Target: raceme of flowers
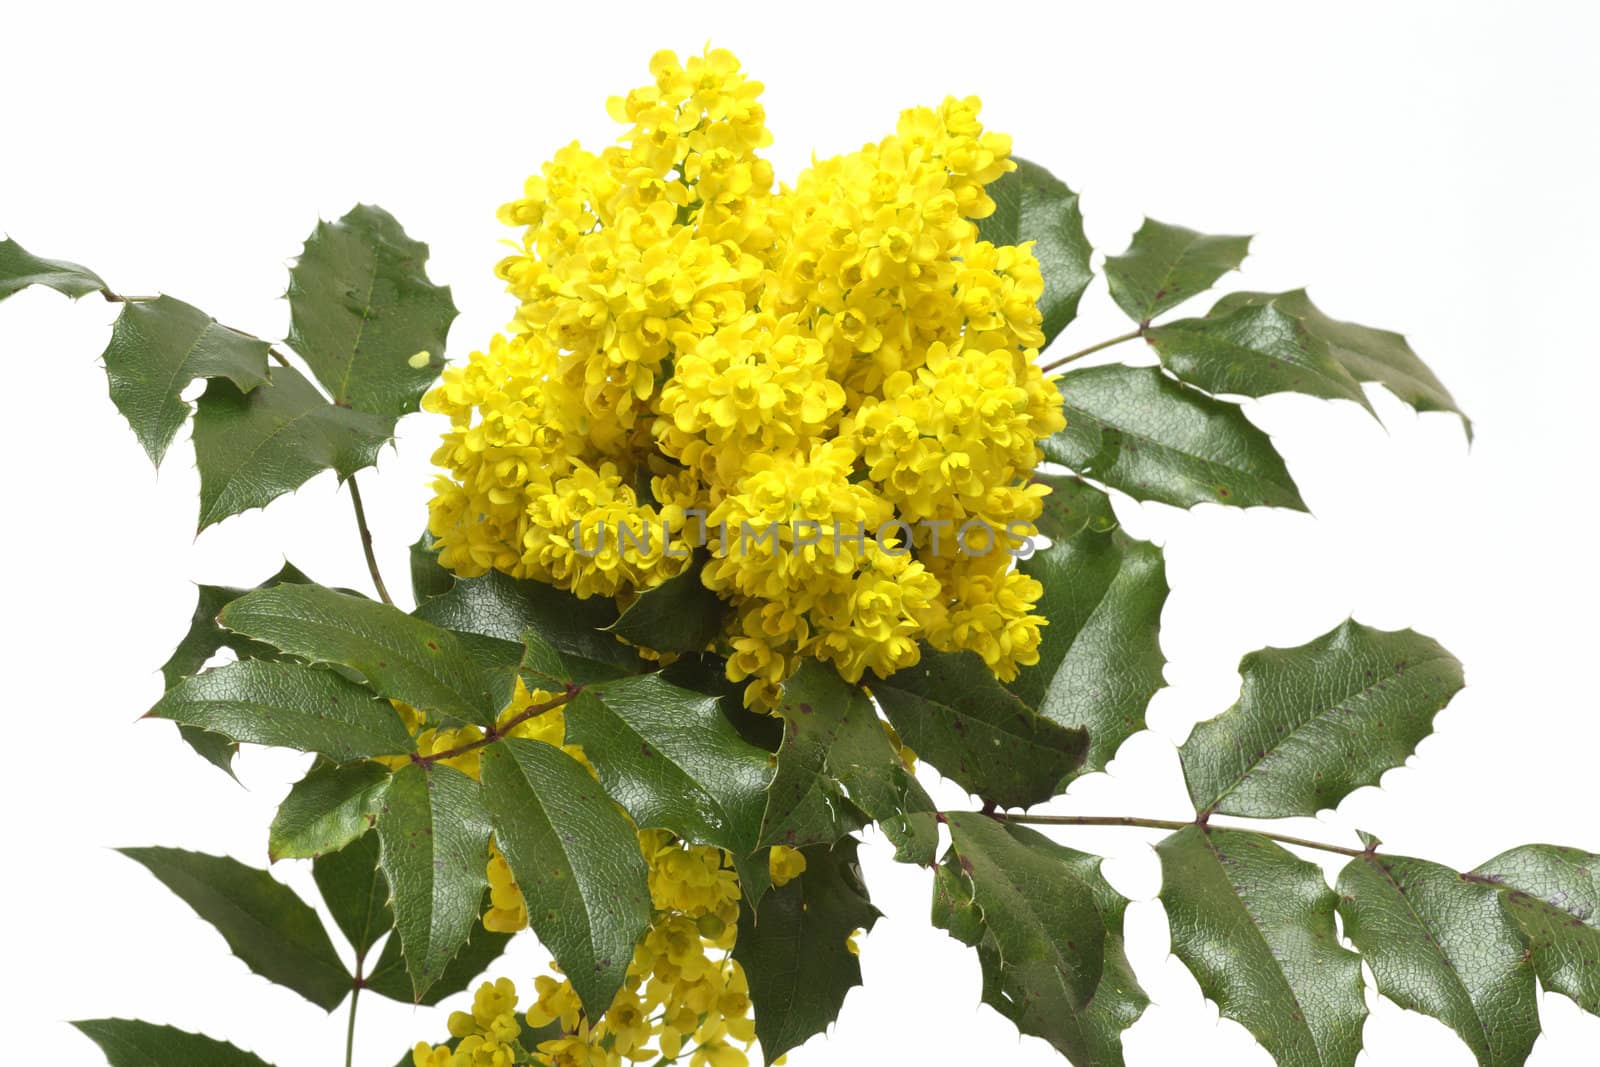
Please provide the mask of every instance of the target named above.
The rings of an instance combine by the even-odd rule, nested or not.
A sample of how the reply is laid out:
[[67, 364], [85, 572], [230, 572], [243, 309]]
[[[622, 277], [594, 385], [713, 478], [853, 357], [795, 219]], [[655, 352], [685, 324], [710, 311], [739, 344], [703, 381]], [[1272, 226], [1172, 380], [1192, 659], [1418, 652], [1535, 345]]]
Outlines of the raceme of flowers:
[[[587, 1020], [570, 981], [546, 974], [535, 978], [535, 998], [519, 1018], [516, 988], [508, 977], [481, 985], [470, 1012], [453, 1012], [448, 1023], [456, 1048], [419, 1043], [412, 1052], [415, 1067], [502, 1067], [531, 1063], [554, 1067], [618, 1067], [625, 1063], [683, 1058], [693, 1067], [745, 1067], [755, 1030], [743, 969], [732, 958], [742, 891], [726, 851], [686, 844], [661, 829], [639, 832], [640, 847], [647, 862], [653, 910], [651, 926], [637, 947], [626, 980], [601, 1019]], [[548, 702], [554, 695], [518, 682], [513, 699], [498, 718], [506, 736], [534, 739], [558, 746], [593, 772], [580, 746], [564, 744], [565, 716], [560, 704], [511, 725], [528, 708]], [[487, 870], [492, 905], [482, 920], [487, 929], [510, 934], [528, 927], [525, 901], [504, 858], [491, 844]], [[437, 755], [484, 738], [477, 726], [435, 728], [415, 708], [396, 702], [395, 708], [415, 736], [420, 756]], [[806, 871], [805, 856], [782, 845], [772, 848], [768, 864], [774, 885], [783, 886]], [[480, 769], [480, 748], [438, 760], [476, 779]], [[380, 762], [398, 768], [412, 756], [385, 757]], [[540, 1033], [556, 1024], [558, 1037]]]
[[1040, 585], [1011, 564], [1032, 533], [1046, 488], [1029, 482], [1042, 438], [1064, 427], [1059, 394], [1036, 367], [1043, 280], [1029, 245], [998, 247], [980, 240], [975, 222], [996, 208], [985, 187], [1012, 168], [1009, 137], [982, 130], [975, 97], [906, 111], [883, 141], [813, 164], [791, 185], [779, 185], [759, 151], [770, 143], [758, 84], [723, 50], [681, 61], [664, 51], [650, 61], [654, 82], [610, 101], [610, 114], [628, 128], [618, 143], [595, 155], [574, 143], [560, 150], [499, 215], [523, 231], [520, 250], [497, 267], [520, 306], [509, 331], [446, 375], [424, 403], [453, 421], [434, 459], [447, 473], [437, 480], [429, 520], [444, 565], [465, 577], [495, 569], [591, 596], [629, 598], [684, 571], [695, 547], [709, 557], [700, 579], [730, 604], [718, 646], [751, 706], [771, 706], [802, 656], [830, 661], [850, 681], [917, 663], [919, 644], [976, 651], [1001, 679], [1038, 660]]

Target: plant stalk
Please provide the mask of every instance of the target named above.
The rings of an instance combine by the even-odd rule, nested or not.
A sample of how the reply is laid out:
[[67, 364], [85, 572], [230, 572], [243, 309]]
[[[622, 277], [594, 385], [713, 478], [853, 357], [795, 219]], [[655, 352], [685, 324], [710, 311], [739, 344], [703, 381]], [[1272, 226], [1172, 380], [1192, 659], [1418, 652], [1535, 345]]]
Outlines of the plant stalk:
[[373, 548], [373, 541], [356, 478], [352, 473], [347, 483], [349, 487], [359, 533], [367, 566], [377, 592], [382, 602], [390, 606], [395, 605], [386, 587], [378, 567]]
[[[1123, 816], [1080, 816], [1012, 814], [996, 812], [991, 815], [998, 820], [1026, 824], [1070, 826], [1103, 826], [1179, 830], [1196, 825], [1209, 825], [1204, 821], [1182, 821]], [[1293, 836], [1253, 829], [1228, 827], [1256, 834], [1281, 843], [1353, 857], [1358, 857], [1367, 854], [1361, 850]]]
[[1081, 358], [1125, 342], [1139, 338], [1144, 335], [1145, 328], [1142, 326], [1128, 333], [1117, 336], [1072, 353], [1042, 365], [1041, 370], [1046, 373], [1059, 369]]
[[353, 1067], [353, 1055], [355, 1036], [355, 1028], [359, 995], [364, 985], [362, 973], [363, 960], [358, 957], [355, 977], [353, 985], [349, 1008], [345, 1054], [345, 1067]]

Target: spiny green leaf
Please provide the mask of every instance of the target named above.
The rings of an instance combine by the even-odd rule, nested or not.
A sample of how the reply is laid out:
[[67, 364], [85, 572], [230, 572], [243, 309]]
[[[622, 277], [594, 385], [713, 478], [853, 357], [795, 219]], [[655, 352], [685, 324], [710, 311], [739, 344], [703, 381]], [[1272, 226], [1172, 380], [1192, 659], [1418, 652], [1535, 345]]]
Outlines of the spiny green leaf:
[[695, 652], [705, 650], [720, 632], [728, 606], [716, 593], [705, 587], [701, 580], [704, 555], [682, 573], [653, 588], [641, 593], [610, 627], [610, 632], [638, 646], [662, 652]]
[[44, 285], [74, 299], [106, 289], [106, 285], [95, 273], [80, 265], [66, 261], [41, 258], [29, 253], [13, 240], [8, 238], [0, 241], [0, 302], [30, 285]]
[[880, 913], [870, 902], [856, 863], [857, 842], [848, 837], [830, 849], [821, 846], [804, 850], [807, 866], [802, 876], [767, 893], [756, 908], [741, 908], [738, 935], [733, 954], [746, 974], [762, 1053], [769, 1063], [827, 1028], [835, 1020], [850, 989], [861, 984], [860, 960], [848, 949], [848, 940], [856, 930], [870, 930]]
[[422, 996], [415, 995], [398, 936], [389, 938], [365, 981], [365, 988], [388, 998], [427, 1007], [437, 1005], [448, 997], [474, 986], [503, 954], [513, 935], [487, 930], [478, 921], [471, 926], [468, 940], [445, 967], [443, 972]]
[[339, 927], [351, 944], [358, 958], [363, 960], [371, 948], [393, 925], [393, 914], [388, 902], [390, 890], [379, 866], [380, 844], [376, 833], [364, 833], [337, 850], [318, 855], [313, 862], [313, 876], [322, 898]]
[[1483, 879], [1502, 891], [1502, 907], [1531, 945], [1535, 972], [1545, 988], [1572, 998], [1583, 1010], [1600, 1016], [1600, 856], [1578, 849], [1549, 845], [1528, 845], [1513, 849], [1483, 864], [1468, 879]]
[[1069, 540], [1085, 530], [1102, 533], [1119, 526], [1108, 495], [1074, 475], [1059, 475], [1035, 471], [1032, 481], [1050, 488], [1050, 493], [1043, 498], [1041, 516], [1035, 523], [1040, 533], [1054, 541]]
[[1403, 1007], [1439, 1019], [1462, 1037], [1482, 1067], [1515, 1067], [1524, 1063], [1540, 1032], [1533, 967], [1520, 934], [1501, 907], [1499, 891], [1492, 886], [1467, 880], [1454, 871], [1431, 862], [1371, 853], [1353, 859], [1341, 872], [1337, 886], [1345, 932], [1373, 971], [1379, 992]]
[[250, 593], [226, 606], [219, 617], [224, 626], [313, 662], [337, 664], [360, 673], [380, 695], [402, 701], [430, 714], [457, 721], [491, 725], [512, 696], [506, 680], [489, 678], [452, 632], [385, 604], [314, 585], [283, 585]]
[[200, 530], [245, 510], [262, 507], [325, 470], [334, 469], [341, 480], [376, 462], [378, 452], [393, 435], [393, 419], [331, 405], [302, 374], [290, 367], [270, 368], [267, 382], [245, 393], [225, 378], [211, 378], [198, 401], [193, 434], [200, 479]]
[[1246, 419], [1237, 405], [1220, 401], [1171, 380], [1157, 368], [1108, 365], [1068, 372], [1059, 379], [1068, 426], [1041, 443], [1046, 457], [1139, 499], [1159, 501], [1181, 507], [1210, 502], [1239, 506], [1267, 505], [1306, 510], [1297, 488], [1268, 437]]
[[311, 858], [338, 852], [363, 835], [374, 825], [389, 778], [389, 771], [380, 764], [364, 760], [347, 764], [319, 763], [291, 788], [275, 815], [269, 831], [268, 856], [273, 863], [285, 858]]
[[411, 763], [394, 774], [377, 823], [382, 870], [390, 887], [395, 926], [415, 999], [419, 1000], [440, 977], [465, 943], [477, 923], [487, 883], [486, 867], [491, 826], [476, 783], [458, 770], [439, 764]]
[[1358, 381], [1332, 355], [1327, 344], [1304, 329], [1300, 320], [1270, 302], [1214, 310], [1203, 318], [1184, 319], [1146, 331], [1146, 338], [1159, 354], [1163, 364], [1177, 377], [1212, 393], [1240, 394], [1255, 397], [1284, 392], [1298, 392], [1322, 398], [1351, 400], [1371, 412], [1371, 407]]
[[171, 441], [188, 417], [192, 407], [179, 395], [193, 381], [203, 378], [226, 378], [245, 394], [266, 381], [269, 343], [224, 326], [195, 307], [163, 295], [155, 300], [124, 303], [103, 356], [112, 400], [129, 423], [153, 464], [159, 465]]
[[140, 863], [222, 934], [232, 952], [256, 973], [298, 993], [327, 1011], [334, 1009], [352, 989], [352, 981], [314, 911], [290, 889], [273, 879], [268, 872], [249, 867], [233, 859], [168, 848], [121, 848], [123, 854]]
[[1198, 810], [1262, 818], [1315, 815], [1318, 810], [1333, 807], [1357, 787], [1376, 784], [1383, 773], [1402, 764], [1432, 729], [1433, 718], [1464, 685], [1461, 663], [1434, 640], [1409, 630], [1382, 631], [1348, 620], [1330, 632], [1298, 648], [1261, 650], [1245, 656], [1239, 667], [1243, 680], [1239, 701], [1226, 712], [1197, 726], [1180, 751], [1190, 794]]
[[1110, 292], [1117, 305], [1137, 323], [1145, 323], [1210, 287], [1226, 273], [1237, 269], [1249, 252], [1250, 236], [1209, 235], [1146, 218], [1122, 255], [1106, 257], [1104, 268]]
[[207, 1037], [137, 1020], [115, 1019], [74, 1021], [75, 1027], [98, 1046], [106, 1056], [110, 1067], [272, 1067], [267, 1062], [228, 1043]]
[[664, 828], [695, 844], [711, 845], [744, 856], [756, 848], [772, 772], [768, 754], [743, 740], [721, 712], [715, 697], [675, 687], [656, 675], [640, 675], [586, 688], [565, 708], [567, 742], [581, 746], [608, 792], [642, 828]]
[[1089, 265], [1092, 249], [1084, 233], [1078, 195], [1040, 165], [1013, 156], [1018, 168], [987, 185], [986, 191], [996, 204], [994, 213], [978, 221], [979, 239], [998, 245], [1017, 245], [1031, 240], [1046, 288], [1038, 303], [1043, 318], [1042, 327], [1047, 344], [1075, 318], [1080, 298], [1094, 275]]
[[290, 344], [338, 404], [392, 419], [417, 410], [420, 398], [443, 368], [446, 335], [457, 313], [448, 287], [432, 285], [426, 274], [427, 246], [408, 237], [395, 219], [377, 206], [358, 205], [335, 223], [319, 221], [291, 272], [288, 294], [291, 312]]
[[906, 745], [970, 793], [1003, 807], [1027, 807], [1056, 795], [1084, 762], [1089, 742], [1085, 729], [1069, 729], [1041, 716], [1001, 684], [975, 652], [945, 653], [923, 648], [921, 662], [872, 685], [871, 690]]
[[455, 580], [453, 575], [438, 562], [438, 543], [428, 531], [424, 530], [420, 537], [409, 549], [411, 585], [415, 602], [419, 605], [432, 598], [449, 592]]
[[186, 679], [167, 692], [148, 713], [152, 717], [168, 719], [240, 742], [285, 747], [322, 754], [338, 762], [414, 751], [415, 743], [392, 707], [365, 688], [325, 669], [284, 661], [248, 660], [227, 664]]
[[1162, 687], [1164, 660], [1159, 641], [1160, 617], [1168, 592], [1162, 550], [1114, 529], [1104, 533], [1085, 529], [1070, 538], [1058, 539], [1021, 562], [1018, 569], [1039, 581], [1044, 590], [1035, 610], [1050, 621], [1042, 630], [1038, 664], [1023, 668], [1008, 687], [1042, 716], [1065, 727], [1087, 729], [1090, 744], [1081, 773], [1103, 770], [1124, 740], [1145, 728], [1145, 710], [1153, 694]]
[[[1100, 874], [1100, 858], [1061, 846], [1035, 832], [1015, 825], [994, 823], [1009, 840], [1003, 841], [987, 827], [970, 825], [982, 816], [951, 814], [953, 847], [935, 878], [934, 923], [977, 949], [984, 976], [984, 1000], [1025, 1032], [1046, 1039], [1078, 1067], [1122, 1067], [1122, 1033], [1140, 1017], [1149, 1002], [1127, 959], [1123, 937], [1123, 920], [1127, 902]], [[1070, 938], [1085, 913], [1098, 913], [1103, 930], [1097, 937], [1103, 962], [1098, 982], [1086, 1002], [1079, 1003], [1070, 988], [1071, 962], [1085, 947]], [[1044, 952], [1016, 951], [1019, 940], [1024, 949], [1040, 947], [1029, 933], [1044, 937]], [[989, 925], [1011, 927], [1003, 940]]]
[[609, 1007], [633, 959], [633, 948], [650, 925], [651, 905], [648, 875], [634, 828], [580, 763], [557, 747], [535, 740], [510, 738], [485, 750], [482, 762], [484, 799], [494, 824], [495, 839], [527, 903], [530, 925], [572, 983], [590, 1019], [599, 1019]]
[[1326, 345], [1329, 353], [1356, 381], [1380, 383], [1417, 411], [1446, 411], [1459, 415], [1470, 439], [1472, 425], [1437, 376], [1418, 358], [1403, 335], [1329, 318], [1311, 302], [1304, 289], [1275, 294], [1255, 292], [1230, 293], [1212, 309], [1212, 315], [1223, 314], [1235, 308], [1270, 305], [1298, 320], [1306, 333]]
[[1248, 832], [1191, 826], [1164, 839], [1157, 847], [1164, 873], [1161, 899], [1168, 913], [1174, 951], [1198, 980], [1203, 994], [1217, 1004], [1224, 1015], [1244, 1025], [1283, 1067], [1350, 1067], [1361, 1050], [1365, 1007], [1359, 957], [1340, 946], [1334, 923], [1335, 898], [1318, 867], [1298, 859], [1265, 837]]
[[857, 807], [878, 824], [897, 849], [898, 860], [925, 866], [933, 863], [938, 841], [933, 802], [890, 741], [864, 690], [844, 682], [830, 665], [810, 659], [784, 684], [779, 711], [786, 725], [763, 822], [762, 843], [796, 847], [831, 843], [858, 827]]

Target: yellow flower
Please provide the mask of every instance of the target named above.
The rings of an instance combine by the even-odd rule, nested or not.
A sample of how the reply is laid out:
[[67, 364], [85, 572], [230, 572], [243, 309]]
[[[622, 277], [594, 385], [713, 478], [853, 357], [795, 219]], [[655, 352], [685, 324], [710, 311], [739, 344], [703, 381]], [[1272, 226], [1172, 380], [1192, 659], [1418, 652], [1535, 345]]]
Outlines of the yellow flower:
[[796, 849], [781, 845], [774, 845], [769, 852], [769, 873], [774, 886], [782, 887], [799, 876], [806, 870], [807, 862], [803, 853]]

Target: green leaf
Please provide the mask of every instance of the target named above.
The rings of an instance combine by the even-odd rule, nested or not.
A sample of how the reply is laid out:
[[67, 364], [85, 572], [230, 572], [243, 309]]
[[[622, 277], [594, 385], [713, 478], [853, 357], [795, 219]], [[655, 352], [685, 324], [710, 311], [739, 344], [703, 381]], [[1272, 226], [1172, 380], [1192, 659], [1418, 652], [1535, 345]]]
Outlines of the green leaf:
[[1146, 218], [1122, 255], [1106, 257], [1104, 268], [1110, 292], [1115, 302], [1134, 321], [1143, 324], [1209, 288], [1225, 274], [1238, 268], [1249, 252], [1250, 236], [1205, 235], [1185, 228]]
[[892, 744], [865, 691], [842, 680], [830, 665], [808, 659], [784, 685], [779, 712], [785, 723], [785, 735], [769, 793], [762, 834], [763, 844], [781, 843], [793, 847], [832, 843], [858, 827], [857, 807], [879, 825], [896, 849], [896, 859], [928, 867], [934, 861], [938, 843], [934, 804]]
[[494, 685], [452, 632], [386, 604], [314, 585], [282, 585], [254, 592], [227, 605], [220, 614], [222, 625], [312, 662], [336, 664], [359, 672], [380, 695], [404, 702], [433, 716], [491, 726], [512, 695], [508, 687], [496, 678]]
[[[970, 813], [950, 814], [952, 846], [936, 875], [933, 922], [977, 949], [984, 976], [983, 1000], [1027, 1033], [1043, 1038], [1079, 1067], [1122, 1067], [1121, 1034], [1141, 1016], [1149, 1001], [1128, 964], [1123, 937], [1123, 919], [1127, 902], [1100, 874], [1101, 858], [1066, 848], [1033, 831]], [[1087, 975], [1097, 969], [1099, 977], [1083, 996]], [[1085, 921], [1097, 915], [1099, 927], [1087, 930]]]
[[448, 287], [432, 285], [426, 274], [427, 246], [408, 237], [395, 219], [377, 206], [358, 205], [335, 223], [319, 222], [290, 273], [288, 296], [291, 313], [289, 342], [338, 404], [392, 419], [417, 410], [421, 397], [443, 368], [446, 335], [457, 313]]
[[473, 924], [467, 942], [446, 965], [442, 974], [420, 998], [415, 994], [398, 937], [389, 938], [365, 981], [365, 988], [380, 995], [408, 1004], [433, 1007], [448, 997], [474, 986], [502, 955], [514, 935], [489, 931], [479, 922]]
[[975, 652], [945, 653], [923, 648], [921, 662], [872, 685], [872, 692], [906, 745], [965, 790], [1001, 807], [1027, 807], [1056, 795], [1084, 762], [1089, 742], [1085, 729], [1064, 727], [1039, 715], [999, 682]]
[[1473, 427], [1437, 376], [1418, 358], [1403, 335], [1329, 318], [1315, 306], [1303, 289], [1276, 294], [1253, 292], [1228, 294], [1212, 311], [1213, 316], [1240, 307], [1270, 305], [1298, 320], [1305, 332], [1327, 346], [1328, 353], [1357, 381], [1381, 383], [1404, 402], [1419, 411], [1446, 411], [1460, 416], [1470, 438]]
[[411, 585], [415, 602], [420, 605], [431, 598], [449, 593], [455, 580], [453, 574], [439, 563], [437, 543], [429, 531], [425, 530], [409, 550]]
[[1164, 839], [1157, 847], [1163, 871], [1161, 898], [1168, 914], [1174, 951], [1197, 979], [1204, 995], [1253, 1034], [1283, 1067], [1350, 1067], [1361, 1050], [1365, 1007], [1359, 957], [1340, 946], [1334, 923], [1335, 899], [1318, 867], [1299, 859], [1264, 837], [1250, 832], [1191, 826]]
[[272, 1067], [263, 1060], [228, 1043], [207, 1037], [137, 1020], [112, 1019], [78, 1021], [71, 1024], [97, 1045], [106, 1056], [110, 1067]]
[[313, 876], [322, 898], [339, 927], [351, 944], [358, 959], [364, 959], [373, 945], [393, 927], [393, 913], [388, 903], [389, 887], [379, 867], [380, 846], [376, 833], [362, 834], [337, 851], [326, 852], [316, 857], [313, 863]]
[[995, 212], [978, 222], [979, 239], [998, 245], [1014, 245], [1034, 241], [1033, 253], [1040, 266], [1046, 290], [1038, 302], [1043, 318], [1042, 327], [1047, 344], [1075, 318], [1080, 298], [1094, 275], [1089, 265], [1092, 249], [1085, 235], [1078, 195], [1042, 166], [1013, 156], [1018, 168], [987, 185], [986, 191], [996, 204]]
[[856, 862], [857, 842], [849, 837], [832, 848], [816, 847], [804, 851], [808, 867], [800, 877], [767, 893], [756, 908], [741, 908], [738, 935], [732, 954], [747, 976], [757, 1035], [768, 1064], [833, 1023], [850, 989], [861, 984], [859, 959], [846, 945], [856, 930], [870, 930], [880, 913], [870, 902]]
[[280, 805], [269, 830], [268, 857], [273, 862], [286, 858], [313, 858], [338, 852], [365, 834], [375, 823], [389, 779], [389, 771], [377, 762], [362, 761], [346, 764], [320, 763], [292, 787]]
[[1284, 392], [1297, 392], [1323, 398], [1351, 400], [1371, 412], [1372, 408], [1357, 380], [1333, 357], [1327, 344], [1306, 331], [1299, 320], [1271, 303], [1215, 309], [1205, 317], [1181, 320], [1147, 330], [1145, 335], [1165, 365], [1177, 377], [1212, 393], [1240, 394], [1255, 397]]
[[248, 509], [262, 507], [327, 469], [335, 470], [341, 480], [376, 462], [378, 452], [393, 435], [393, 420], [330, 404], [302, 374], [290, 367], [270, 368], [267, 382], [245, 393], [225, 378], [211, 378], [198, 401], [193, 434], [200, 484], [200, 530]]
[[440, 763], [411, 763], [393, 775], [377, 825], [381, 849], [381, 867], [391, 889], [395, 926], [415, 997], [419, 1002], [467, 941], [477, 921], [487, 884], [486, 867], [491, 826], [481, 799], [478, 784], [464, 774]]
[[1550, 845], [1528, 845], [1510, 850], [1482, 865], [1468, 878], [1484, 880], [1502, 891], [1502, 906], [1532, 947], [1534, 971], [1545, 988], [1572, 998], [1583, 1010], [1600, 1016], [1600, 856], [1583, 850]]
[[1058, 540], [1019, 563], [1019, 569], [1042, 583], [1043, 595], [1034, 611], [1049, 620], [1041, 633], [1038, 664], [1023, 668], [1008, 687], [1042, 716], [1065, 727], [1087, 729], [1090, 746], [1081, 773], [1103, 770], [1125, 740], [1145, 728], [1145, 710], [1153, 694], [1162, 687], [1164, 660], [1159, 641], [1160, 617], [1168, 592], [1162, 550], [1117, 531], [1099, 532], [1087, 528], [1070, 538]]
[[29, 253], [13, 240], [8, 238], [0, 241], [0, 301], [32, 285], [44, 285], [74, 299], [106, 289], [106, 285], [95, 273], [80, 265], [66, 261], [40, 258]]
[[316, 752], [338, 762], [414, 751], [415, 743], [391, 705], [375, 697], [369, 690], [328, 670], [285, 661], [246, 660], [227, 664], [179, 682], [147, 714], [220, 735], [232, 742], [244, 742]]
[[715, 697], [675, 687], [655, 675], [641, 675], [585, 688], [565, 709], [566, 741], [581, 746], [609, 795], [629, 813], [639, 828], [666, 828], [691, 843], [716, 846], [742, 857], [756, 848], [773, 771], [767, 753], [742, 739], [723, 715]]
[[525, 898], [531, 927], [571, 981], [589, 1017], [596, 1020], [606, 1012], [627, 974], [635, 946], [650, 925], [651, 899], [647, 872], [636, 831], [583, 766], [560, 749], [540, 741], [511, 738], [484, 750], [482, 765], [484, 799], [494, 824], [495, 840]]
[[1036, 483], [1049, 487], [1051, 493], [1043, 498], [1041, 516], [1035, 523], [1040, 533], [1054, 541], [1069, 540], [1085, 530], [1103, 533], [1113, 529], [1119, 525], [1107, 494], [1074, 475], [1059, 475], [1036, 471], [1031, 479]]
[[145, 867], [222, 934], [232, 952], [254, 972], [301, 995], [329, 1012], [336, 1007], [352, 989], [352, 981], [312, 908], [265, 871], [246, 866], [233, 859], [168, 848], [150, 847], [119, 850]]
[[728, 605], [714, 592], [702, 585], [701, 574], [705, 559], [704, 554], [682, 573], [641, 594], [609, 628], [610, 632], [635, 645], [661, 652], [696, 652], [705, 650], [720, 633]]
[[1353, 859], [1338, 876], [1339, 908], [1346, 936], [1355, 944], [1376, 978], [1378, 991], [1402, 1007], [1434, 1017], [1453, 1029], [1472, 1051], [1481, 1067], [1515, 1067], [1526, 1059], [1540, 1031], [1533, 966], [1519, 932], [1501, 907], [1499, 892], [1492, 886], [1468, 881], [1454, 871], [1431, 862], [1369, 853]]
[[548, 584], [532, 580], [519, 580], [492, 570], [479, 578], [457, 579], [448, 592], [420, 603], [415, 616], [456, 631], [521, 644], [530, 632], [554, 652], [554, 660], [537, 666], [559, 684], [604, 681], [639, 672], [645, 665], [636, 652], [604, 630], [619, 619], [614, 603], [608, 598], [579, 599]]
[[170, 297], [162, 296], [154, 300], [124, 303], [102, 357], [109, 378], [111, 399], [129, 423], [153, 464], [159, 465], [172, 440], [189, 415], [192, 407], [179, 395], [193, 381], [203, 378], [228, 378], [244, 394], [266, 382], [269, 343], [223, 326], [200, 310]]
[[1184, 508], [1209, 501], [1237, 506], [1267, 505], [1306, 510], [1299, 492], [1269, 438], [1246, 419], [1237, 405], [1220, 401], [1171, 380], [1156, 368], [1109, 365], [1068, 372], [1059, 380], [1068, 426], [1041, 443], [1046, 457], [1141, 500], [1154, 500]]
[[1409, 630], [1382, 631], [1350, 621], [1302, 646], [1286, 649], [1267, 648], [1245, 656], [1239, 665], [1243, 681], [1239, 701], [1226, 712], [1197, 726], [1179, 752], [1196, 810], [1262, 818], [1309, 816], [1334, 806], [1358, 787], [1376, 784], [1384, 772], [1402, 765], [1432, 728], [1433, 718], [1464, 685], [1461, 663], [1434, 640]]

